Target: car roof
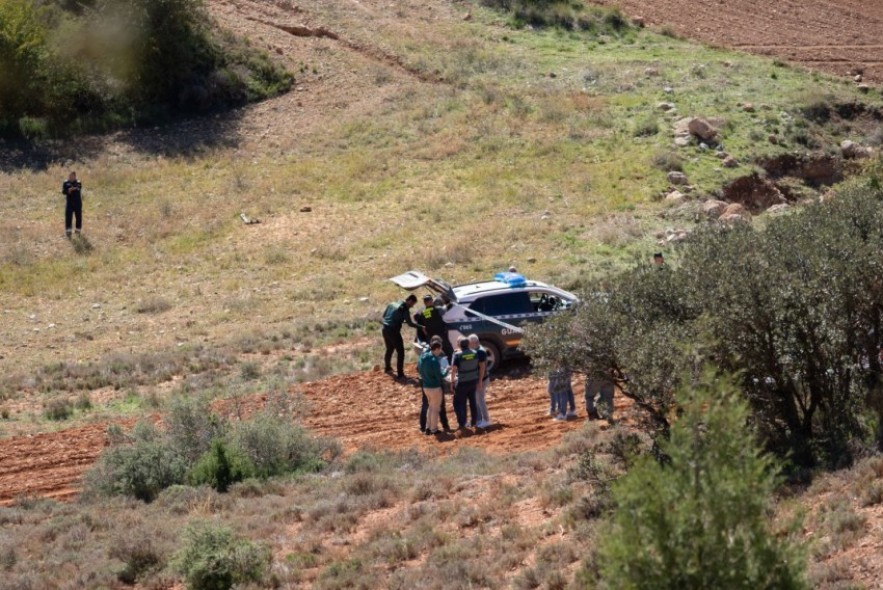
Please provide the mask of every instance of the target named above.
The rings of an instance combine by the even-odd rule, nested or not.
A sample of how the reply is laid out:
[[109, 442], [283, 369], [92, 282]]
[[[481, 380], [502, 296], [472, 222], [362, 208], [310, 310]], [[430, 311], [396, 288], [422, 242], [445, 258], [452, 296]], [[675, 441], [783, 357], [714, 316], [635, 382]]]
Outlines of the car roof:
[[500, 281], [487, 281], [455, 286], [453, 290], [456, 295], [458, 300], [468, 300], [479, 295], [497, 294], [511, 292], [518, 292], [530, 289], [546, 289], [552, 292], [564, 295], [571, 299], [577, 299], [574, 295], [563, 290], [538, 281], [526, 280], [523, 286], [517, 287], [512, 287]]

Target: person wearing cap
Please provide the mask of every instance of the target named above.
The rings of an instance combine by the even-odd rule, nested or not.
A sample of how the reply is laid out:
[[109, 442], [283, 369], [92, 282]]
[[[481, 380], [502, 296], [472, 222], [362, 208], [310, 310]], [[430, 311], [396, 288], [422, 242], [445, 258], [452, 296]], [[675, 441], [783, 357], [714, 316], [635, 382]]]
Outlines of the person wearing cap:
[[483, 380], [486, 366], [486, 355], [483, 351], [471, 349], [469, 345], [469, 339], [464, 337], [459, 340], [460, 350], [454, 353], [451, 365], [452, 382], [454, 386], [454, 397], [453, 404], [458, 423], [458, 427], [461, 431], [471, 424], [467, 420], [467, 403], [468, 403], [472, 427], [478, 420], [478, 414], [476, 400], [476, 389]]
[[478, 419], [474, 425], [479, 428], [489, 428], [492, 424], [489, 415], [486, 400], [487, 391], [490, 381], [490, 374], [493, 367], [492, 361], [485, 348], [480, 343], [479, 337], [475, 334], [470, 334], [468, 337], [470, 348], [477, 351], [485, 356], [486, 362], [483, 380], [478, 383], [476, 391], [476, 403]]
[[392, 370], [391, 362], [393, 351], [397, 353], [397, 378], [404, 378], [404, 359], [405, 353], [401, 330], [403, 322], [416, 329], [421, 329], [412, 321], [409, 311], [417, 302], [417, 295], [411, 294], [403, 301], [394, 301], [387, 306], [382, 319], [382, 334], [385, 346], [385, 371], [390, 374]]
[[453, 349], [448, 338], [448, 330], [443, 317], [444, 313], [444, 308], [439, 300], [434, 300], [432, 295], [427, 294], [423, 296], [424, 309], [420, 312], [414, 314], [415, 323], [422, 327], [422, 331], [417, 329], [417, 338], [418, 342], [429, 342], [433, 336], [439, 336], [442, 342], [442, 346], [445, 355], [449, 360], [453, 353]]

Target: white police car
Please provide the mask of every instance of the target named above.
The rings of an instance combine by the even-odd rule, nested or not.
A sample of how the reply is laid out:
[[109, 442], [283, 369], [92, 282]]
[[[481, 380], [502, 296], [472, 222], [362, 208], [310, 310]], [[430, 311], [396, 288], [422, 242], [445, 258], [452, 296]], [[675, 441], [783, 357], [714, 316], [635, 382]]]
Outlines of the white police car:
[[522, 338], [524, 325], [541, 322], [551, 315], [571, 307], [578, 299], [574, 294], [541, 282], [528, 280], [520, 274], [511, 272], [497, 273], [491, 280], [452, 287], [441, 279], [433, 279], [418, 271], [410, 271], [389, 279], [403, 289], [411, 291], [424, 287], [446, 301], [448, 305], [443, 317], [448, 327], [448, 335], [455, 350], [461, 337], [474, 333], [478, 335], [481, 342], [494, 362], [521, 355], [518, 346]]

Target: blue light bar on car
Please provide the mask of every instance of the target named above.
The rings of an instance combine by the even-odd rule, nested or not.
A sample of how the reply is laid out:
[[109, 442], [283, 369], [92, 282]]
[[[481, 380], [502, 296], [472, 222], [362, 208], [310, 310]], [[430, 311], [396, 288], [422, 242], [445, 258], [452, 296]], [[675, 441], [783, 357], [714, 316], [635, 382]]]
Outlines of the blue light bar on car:
[[518, 273], [510, 272], [502, 272], [494, 274], [494, 280], [505, 284], [511, 288], [520, 288], [526, 286], [526, 280], [524, 276]]

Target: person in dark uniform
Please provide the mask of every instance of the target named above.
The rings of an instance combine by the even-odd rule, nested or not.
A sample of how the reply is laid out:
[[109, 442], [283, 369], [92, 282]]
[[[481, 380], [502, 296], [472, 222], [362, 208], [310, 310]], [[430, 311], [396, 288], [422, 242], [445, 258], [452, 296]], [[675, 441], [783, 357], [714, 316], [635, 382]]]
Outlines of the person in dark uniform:
[[427, 294], [423, 296], [424, 309], [414, 315], [414, 319], [417, 324], [423, 328], [423, 332], [417, 330], [417, 340], [426, 343], [430, 341], [433, 336], [439, 336], [441, 340], [444, 353], [447, 358], [450, 359], [454, 351], [449, 339], [447, 327], [443, 318], [444, 311], [444, 307], [440, 301], [434, 301], [432, 295]]
[[[476, 397], [477, 386], [483, 381], [486, 367], [486, 353], [480, 350], [474, 350], [469, 347], [469, 339], [464, 337], [459, 342], [461, 349], [454, 354], [451, 364], [452, 383], [454, 384], [454, 397], [453, 404], [459, 428], [462, 432], [467, 426], [474, 426], [479, 421]], [[467, 421], [467, 404], [471, 418], [471, 422]]]
[[75, 216], [76, 220], [76, 233], [80, 235], [82, 228], [82, 197], [81, 193], [82, 185], [77, 179], [76, 171], [70, 172], [68, 180], [63, 183], [62, 192], [66, 197], [65, 220], [65, 234], [67, 238], [71, 238], [72, 228], [72, 221]]
[[392, 370], [391, 362], [393, 351], [397, 353], [397, 378], [404, 378], [404, 359], [405, 353], [401, 330], [403, 322], [416, 329], [422, 329], [413, 322], [410, 316], [410, 310], [417, 302], [416, 295], [410, 294], [406, 300], [393, 302], [388, 305], [384, 313], [382, 321], [382, 334], [385, 345], [385, 371], [390, 374]]

